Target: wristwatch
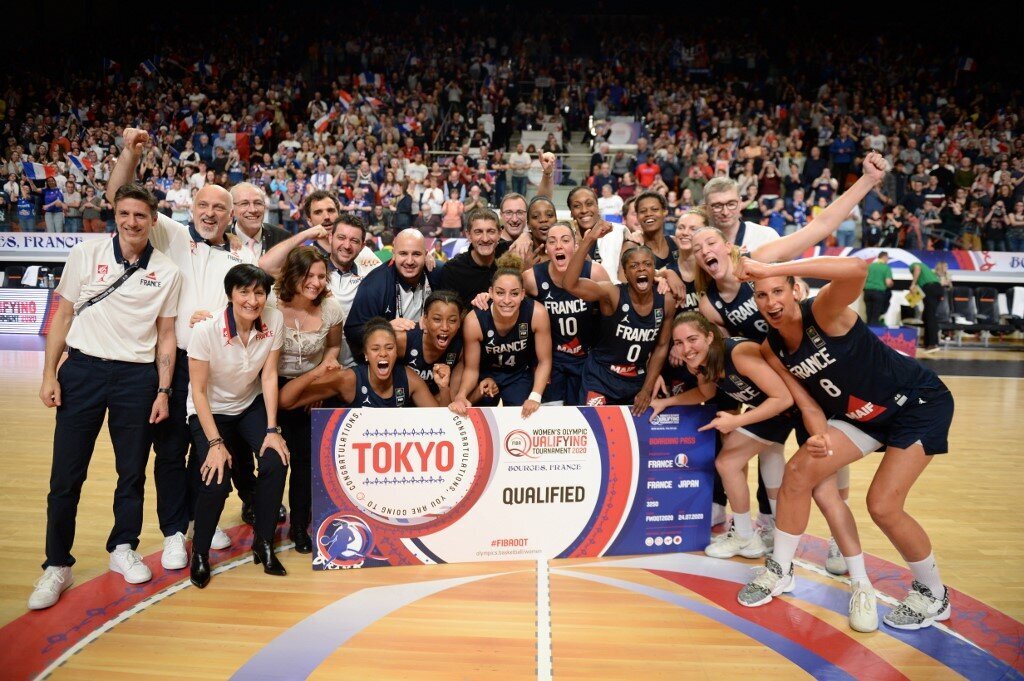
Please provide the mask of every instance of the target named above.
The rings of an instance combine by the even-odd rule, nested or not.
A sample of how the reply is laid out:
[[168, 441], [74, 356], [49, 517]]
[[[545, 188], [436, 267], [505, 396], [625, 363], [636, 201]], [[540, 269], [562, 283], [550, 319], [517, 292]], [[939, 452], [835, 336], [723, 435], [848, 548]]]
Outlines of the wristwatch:
[[160, 387], [157, 391], [158, 394], [166, 394], [170, 398], [173, 393], [173, 388], [169, 387]]
[[282, 430], [280, 426], [276, 426], [274, 427], [268, 427], [266, 430], [266, 434], [281, 434]]

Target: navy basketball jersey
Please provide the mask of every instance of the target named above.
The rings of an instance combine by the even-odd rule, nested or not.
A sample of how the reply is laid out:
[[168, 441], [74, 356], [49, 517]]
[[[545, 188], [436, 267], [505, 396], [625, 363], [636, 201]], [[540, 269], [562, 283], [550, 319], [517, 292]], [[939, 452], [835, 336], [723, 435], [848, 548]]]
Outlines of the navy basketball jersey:
[[356, 377], [355, 398], [351, 404], [353, 408], [361, 407], [380, 408], [413, 406], [411, 399], [408, 382], [408, 377], [403, 363], [399, 362], [392, 372], [393, 388], [392, 397], [386, 398], [381, 396], [374, 391], [369, 379], [369, 370], [366, 364], [357, 364], [353, 369]]
[[673, 263], [677, 263], [678, 259], [678, 246], [671, 240], [667, 240], [668, 248], [668, 253], [667, 257], [661, 257], [654, 253], [655, 267], [657, 269], [662, 269], [668, 267]]
[[723, 300], [714, 281], [709, 284], [706, 294], [709, 301], [722, 318], [725, 328], [730, 336], [739, 336], [761, 343], [766, 337], [768, 330], [768, 325], [758, 310], [754, 297], [754, 288], [752, 282], [741, 282], [740, 286], [734, 299], [730, 302]]
[[[550, 276], [547, 262], [533, 266], [533, 270], [538, 292], [538, 299], [545, 307], [551, 319], [551, 331], [554, 362], [583, 360], [592, 346], [597, 336], [599, 309], [598, 304], [585, 301], [573, 295], [553, 282]], [[592, 262], [584, 261], [581, 277], [590, 278], [592, 270]]]
[[451, 339], [448, 347], [438, 359], [432, 362], [425, 359], [423, 347], [424, 331], [420, 326], [406, 332], [406, 350], [399, 363], [411, 367], [426, 383], [432, 394], [437, 395], [440, 390], [434, 381], [432, 372], [434, 364], [444, 364], [454, 371], [454, 367], [458, 362], [462, 354], [463, 340], [461, 334], [455, 334]]
[[665, 362], [661, 374], [670, 395], [674, 396], [685, 392], [691, 389], [698, 387], [698, 377], [690, 372], [687, 366], [672, 366], [670, 362]]
[[517, 319], [507, 334], [501, 335], [496, 328], [491, 310], [474, 310], [481, 328], [483, 338], [480, 361], [480, 372], [481, 376], [493, 373], [514, 373], [528, 369], [536, 363], [533, 333], [531, 325], [535, 300], [527, 297], [522, 301]]
[[638, 377], [646, 374], [647, 362], [656, 344], [664, 318], [664, 297], [655, 290], [652, 310], [646, 315], [642, 316], [637, 313], [630, 298], [628, 284], [619, 284], [619, 302], [615, 311], [610, 315], [601, 317], [599, 340], [590, 353], [596, 362], [617, 375], [624, 377]]
[[717, 390], [724, 393], [739, 403], [755, 407], [763, 403], [768, 398], [753, 381], [739, 372], [732, 358], [733, 351], [743, 343], [757, 343], [741, 337], [732, 337], [724, 339], [725, 349], [724, 374], [722, 378], [716, 381]]
[[800, 346], [792, 353], [787, 352], [783, 339], [776, 329], [770, 329], [768, 336], [769, 346], [783, 364], [800, 382], [828, 416], [871, 426], [883, 426], [910, 400], [916, 399], [918, 388], [941, 384], [936, 374], [913, 359], [902, 355], [887, 346], [859, 319], [844, 336], [830, 337], [817, 325], [813, 315], [812, 298], [801, 303], [803, 330]]
[[695, 282], [682, 279], [681, 271], [679, 267], [678, 260], [675, 260], [664, 267], [674, 272], [683, 280], [686, 295], [683, 300], [677, 300], [677, 306], [678, 312], [695, 311], [699, 311], [700, 293], [697, 291]]

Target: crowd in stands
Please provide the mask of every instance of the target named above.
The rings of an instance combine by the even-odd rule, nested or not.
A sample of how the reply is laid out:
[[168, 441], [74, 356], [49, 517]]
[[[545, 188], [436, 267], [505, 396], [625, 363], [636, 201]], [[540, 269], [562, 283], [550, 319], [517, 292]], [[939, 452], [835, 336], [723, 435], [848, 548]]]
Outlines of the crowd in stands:
[[[302, 224], [299, 208], [308, 192], [324, 188], [340, 197], [344, 210], [361, 215], [377, 235], [417, 224], [430, 236], [455, 235], [473, 205], [497, 205], [506, 192], [526, 193], [528, 168], [542, 151], [565, 152], [553, 135], [540, 149], [516, 144], [517, 133], [555, 119], [566, 139], [574, 133], [594, 145], [592, 159], [562, 159], [602, 196], [602, 211], [611, 218], [629, 212], [628, 197], [648, 188], [664, 193], [670, 205], [670, 222], [700, 202], [704, 182], [724, 173], [740, 182], [747, 218], [785, 232], [801, 228], [854, 180], [866, 151], [881, 151], [893, 167], [880, 188], [866, 199], [835, 237], [837, 245], [1024, 251], [1024, 149], [1021, 144], [1019, 94], [992, 62], [975, 69], [973, 57], [926, 42], [816, 35], [774, 50], [772, 32], [743, 33], [723, 18], [693, 25], [667, 17], [653, 41], [622, 41], [620, 37], [650, 26], [646, 17], [508, 17], [500, 13], [459, 16], [446, 26], [437, 16], [409, 14], [396, 21], [370, 10], [312, 25], [307, 21], [260, 22], [243, 16], [229, 28], [165, 31], [154, 45], [138, 38], [105, 48], [109, 57], [73, 61], [55, 73], [8, 74], [0, 100], [3, 221], [13, 230], [104, 231], [114, 227], [103, 189], [118, 150], [118, 131], [129, 124], [148, 129], [157, 142], [140, 167], [141, 178], [160, 199], [160, 210], [179, 219], [187, 216], [194, 193], [208, 181], [226, 186], [250, 180], [269, 196], [268, 221], [294, 232]], [[613, 116], [627, 116], [643, 124], [635, 151], [611, 150], [591, 123]]]

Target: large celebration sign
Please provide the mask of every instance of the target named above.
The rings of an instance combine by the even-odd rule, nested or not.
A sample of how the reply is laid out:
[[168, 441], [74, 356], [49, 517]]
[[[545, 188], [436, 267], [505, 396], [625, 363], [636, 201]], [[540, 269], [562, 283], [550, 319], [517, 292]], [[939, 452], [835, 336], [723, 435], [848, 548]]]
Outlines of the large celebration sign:
[[526, 420], [517, 408], [472, 409], [464, 418], [445, 409], [318, 409], [313, 411], [313, 488], [314, 570], [376, 566], [655, 553], [704, 549], [709, 539], [715, 435], [696, 431], [713, 417], [712, 409], [692, 407], [672, 409], [650, 421], [649, 414], [635, 419], [626, 407], [543, 407]]

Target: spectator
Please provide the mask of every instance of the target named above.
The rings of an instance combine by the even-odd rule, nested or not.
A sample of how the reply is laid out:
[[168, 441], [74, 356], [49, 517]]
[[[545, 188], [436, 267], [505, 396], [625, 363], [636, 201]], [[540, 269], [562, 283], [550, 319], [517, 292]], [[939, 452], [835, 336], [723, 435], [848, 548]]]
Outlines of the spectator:
[[601, 195], [598, 200], [599, 209], [603, 218], [610, 222], [622, 222], [623, 198], [619, 195], [613, 193], [611, 184], [603, 184], [601, 191]]
[[32, 232], [36, 231], [36, 203], [28, 183], [22, 183], [19, 196], [16, 203], [16, 210], [19, 227], [21, 232]]
[[419, 213], [412, 223], [412, 229], [419, 230], [424, 237], [429, 238], [441, 237], [442, 233], [441, 217], [432, 213], [429, 204], [423, 204]]
[[465, 210], [463, 202], [459, 200], [458, 191], [452, 188], [448, 200], [444, 201], [441, 220], [442, 234], [444, 238], [457, 238], [462, 230], [462, 217]]
[[89, 233], [101, 233], [105, 231], [105, 224], [101, 217], [101, 211], [103, 210], [105, 202], [101, 196], [97, 195], [95, 189], [91, 186], [87, 186], [85, 190], [85, 196], [82, 201], [82, 211], [84, 232]]
[[655, 163], [653, 158], [648, 158], [645, 153], [643, 162], [637, 164], [635, 171], [637, 182], [642, 189], [648, 189], [654, 183], [655, 179], [660, 173], [660, 167]]
[[525, 196], [527, 192], [527, 176], [532, 162], [529, 154], [524, 152], [523, 144], [519, 143], [516, 148], [516, 152], [510, 155], [508, 164], [512, 175], [512, 191]]
[[59, 189], [55, 178], [51, 177], [46, 179], [46, 184], [44, 190], [32, 190], [42, 194], [42, 206], [47, 232], [56, 233], [63, 232], [64, 222], [64, 193]]
[[867, 276], [864, 286], [864, 298], [866, 309], [866, 323], [870, 326], [887, 326], [884, 322], [884, 315], [888, 309], [891, 297], [891, 290], [893, 286], [893, 274], [889, 263], [889, 257], [887, 251], [882, 251], [877, 254], [876, 260], [868, 266]]

